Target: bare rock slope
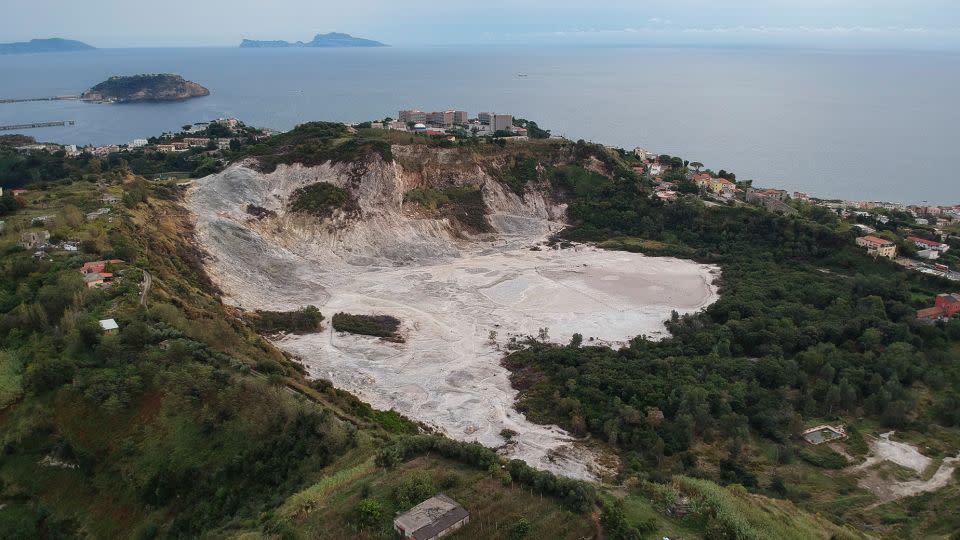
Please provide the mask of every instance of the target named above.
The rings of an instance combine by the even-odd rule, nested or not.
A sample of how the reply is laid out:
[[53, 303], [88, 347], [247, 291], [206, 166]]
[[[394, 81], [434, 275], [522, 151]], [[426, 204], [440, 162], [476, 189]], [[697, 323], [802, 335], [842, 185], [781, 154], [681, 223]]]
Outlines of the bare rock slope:
[[[403, 321], [404, 344], [333, 332], [283, 337], [276, 344], [301, 357], [313, 376], [325, 378], [380, 408], [392, 409], [437, 427], [452, 437], [497, 447], [538, 467], [574, 477], [589, 478], [598, 472], [596, 460], [559, 427], [533, 425], [511, 407], [516, 395], [500, 362], [502, 348], [516, 340], [545, 332], [553, 340], [566, 341], [575, 331], [605, 343], [622, 342], [638, 334], [661, 335], [671, 311], [695, 312], [717, 298], [712, 282], [716, 269], [686, 261], [599, 250], [585, 246], [561, 250], [531, 248], [565, 225], [565, 207], [532, 188], [520, 197], [486, 174], [480, 165], [454, 150], [394, 147], [394, 155], [409, 168], [374, 157], [363, 163], [326, 164], [310, 168], [283, 165], [266, 175], [243, 163], [197, 182], [190, 195], [199, 238], [210, 254], [209, 272], [225, 292], [225, 300], [247, 309], [291, 309], [308, 304], [318, 305], [328, 316], [336, 312], [391, 315]], [[453, 186], [474, 186], [482, 195], [487, 232], [472, 234], [449, 218], [425, 215], [403, 198], [413, 188]], [[324, 181], [346, 190], [356, 203], [348, 210], [336, 210], [324, 219], [289, 211], [290, 197], [298, 188]], [[506, 429], [519, 433], [508, 442], [502, 436]], [[415, 171], [409, 163], [430, 163]]]

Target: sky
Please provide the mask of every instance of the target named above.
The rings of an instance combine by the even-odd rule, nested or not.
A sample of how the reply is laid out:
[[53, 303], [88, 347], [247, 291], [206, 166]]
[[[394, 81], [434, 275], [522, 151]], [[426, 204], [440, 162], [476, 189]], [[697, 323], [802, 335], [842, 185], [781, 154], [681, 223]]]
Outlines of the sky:
[[323, 0], [170, 0], [148, 3], [125, 0], [0, 0], [0, 42], [28, 40], [37, 37], [61, 37], [81, 40], [98, 47], [236, 46], [242, 38], [261, 39], [310, 40], [315, 33], [338, 31], [382, 41], [396, 46], [469, 45], [527, 45], [618, 46], [669, 45], [714, 46], [792, 46], [826, 48], [960, 49], [960, 0], [480, 0], [352, 0], [348, 2]]

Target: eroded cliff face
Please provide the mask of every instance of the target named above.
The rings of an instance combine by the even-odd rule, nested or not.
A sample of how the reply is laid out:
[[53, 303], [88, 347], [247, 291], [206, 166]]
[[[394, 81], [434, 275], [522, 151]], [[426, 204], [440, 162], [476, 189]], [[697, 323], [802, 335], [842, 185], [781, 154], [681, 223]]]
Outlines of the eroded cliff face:
[[[221, 173], [199, 180], [188, 198], [197, 221], [197, 236], [209, 254], [208, 271], [225, 293], [225, 301], [250, 309], [289, 310], [312, 303], [329, 317], [337, 312], [391, 315], [401, 320], [405, 344], [334, 332], [328, 327], [318, 334], [293, 335], [277, 340], [277, 345], [300, 358], [312, 376], [328, 379], [379, 408], [396, 410], [462, 440], [475, 440], [541, 468], [577, 478], [593, 478], [599, 470], [597, 457], [558, 427], [534, 425], [513, 409], [516, 394], [500, 361], [507, 345], [545, 331], [551, 339], [565, 343], [575, 331], [603, 343], [622, 343], [636, 335], [660, 336], [671, 310], [691, 313], [714, 301], [713, 268], [687, 261], [600, 250], [584, 246], [561, 250], [544, 247], [542, 240], [565, 225], [565, 208], [531, 183], [520, 197], [484, 172], [498, 167], [462, 151], [401, 145], [393, 148], [394, 163], [374, 158], [358, 163], [325, 164], [317, 167], [281, 166], [269, 174], [258, 173], [249, 163], [236, 164]], [[404, 195], [414, 188], [441, 188], [452, 186], [475, 186], [482, 195], [488, 232], [472, 233], [453, 220], [426, 214], [418, 206], [404, 202]], [[289, 212], [290, 197], [298, 188], [324, 181], [348, 191], [355, 203], [324, 218]], [[518, 433], [508, 441], [503, 438], [504, 429]], [[251, 216], [248, 205], [260, 208]]]
[[[398, 147], [400, 156], [434, 162], [422, 170], [412, 171], [395, 162], [387, 163], [375, 158], [363, 163], [329, 164], [310, 168], [282, 165], [269, 175], [256, 172], [249, 163], [236, 164], [221, 173], [201, 180], [202, 186], [194, 191], [190, 201], [197, 215], [200, 234], [214, 240], [208, 246], [224, 278], [236, 274], [249, 275], [247, 267], [253, 257], [262, 271], [290, 272], [280, 260], [288, 258], [277, 253], [278, 248], [303, 259], [320, 263], [327, 269], [354, 267], [385, 267], [429, 264], [470, 254], [528, 245], [565, 226], [565, 205], [553, 203], [545, 194], [533, 191], [519, 197], [485, 173], [478, 163], [473, 163], [445, 150]], [[477, 187], [482, 192], [490, 233], [473, 234], [449, 219], [425, 217], [414, 205], [404, 203], [404, 194], [415, 188], [441, 188], [452, 185]], [[288, 210], [290, 197], [298, 188], [323, 181], [347, 190], [357, 203], [359, 211], [336, 211], [326, 219]], [[248, 213], [249, 204], [269, 211], [266, 216], [258, 218]], [[429, 154], [411, 157], [410, 153]]]

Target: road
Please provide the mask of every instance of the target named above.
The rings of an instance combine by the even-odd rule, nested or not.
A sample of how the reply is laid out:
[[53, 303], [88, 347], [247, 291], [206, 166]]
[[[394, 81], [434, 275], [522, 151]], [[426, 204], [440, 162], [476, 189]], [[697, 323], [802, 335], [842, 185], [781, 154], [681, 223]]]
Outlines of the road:
[[903, 257], [899, 257], [893, 261], [909, 269], [930, 275], [936, 276], [955, 281], [960, 281], [960, 272], [950, 270], [944, 271], [936, 268], [931, 264], [921, 261]]

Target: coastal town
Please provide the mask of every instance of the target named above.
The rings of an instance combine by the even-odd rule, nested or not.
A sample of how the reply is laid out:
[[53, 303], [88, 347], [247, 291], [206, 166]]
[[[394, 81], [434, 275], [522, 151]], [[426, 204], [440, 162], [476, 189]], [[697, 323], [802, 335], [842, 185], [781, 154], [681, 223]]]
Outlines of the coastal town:
[[[724, 170], [714, 171], [702, 164], [636, 147], [631, 151], [616, 147], [606, 147], [627, 162], [637, 179], [652, 186], [651, 196], [667, 203], [683, 198], [696, 198], [709, 206], [755, 206], [780, 215], [830, 216], [851, 234], [852, 243], [879, 262], [886, 261], [929, 276], [960, 282], [960, 205], [922, 205], [861, 200], [844, 200], [820, 198], [806, 193], [758, 186], [751, 180], [738, 180], [735, 174]], [[211, 172], [224, 165], [235, 151], [249, 144], [255, 144], [283, 132], [264, 128], [252, 128], [235, 118], [219, 118], [211, 121], [182, 126], [181, 132], [165, 132], [158, 137], [136, 138], [126, 144], [82, 146], [32, 142], [15, 146], [17, 152], [25, 154], [36, 152], [62, 153], [69, 158], [85, 154], [101, 159], [127, 155], [168, 155], [187, 154], [204, 158], [214, 164]], [[480, 112], [475, 115], [456, 109], [429, 111], [411, 108], [398, 111], [396, 118], [347, 124], [351, 134], [363, 130], [385, 130], [429, 138], [450, 145], [468, 142], [520, 143], [533, 139], [557, 138], [533, 122], [517, 118], [508, 113]], [[51, 238], [50, 232], [42, 228], [46, 216], [38, 216], [33, 222], [38, 228], [22, 232], [20, 245], [42, 259], [50, 251], [77, 251], [79, 244], [68, 239]], [[953, 302], [959, 297], [946, 290], [935, 307], [918, 311], [917, 320], [929, 322], [951, 317], [956, 312]], [[85, 214], [85, 220], [110, 219], [113, 206], [121, 202], [117, 196], [105, 192], [100, 199], [101, 206]], [[160, 172], [153, 179], [181, 178], [186, 181], [198, 174]], [[15, 197], [22, 197], [28, 190], [20, 188], [9, 191]]]

